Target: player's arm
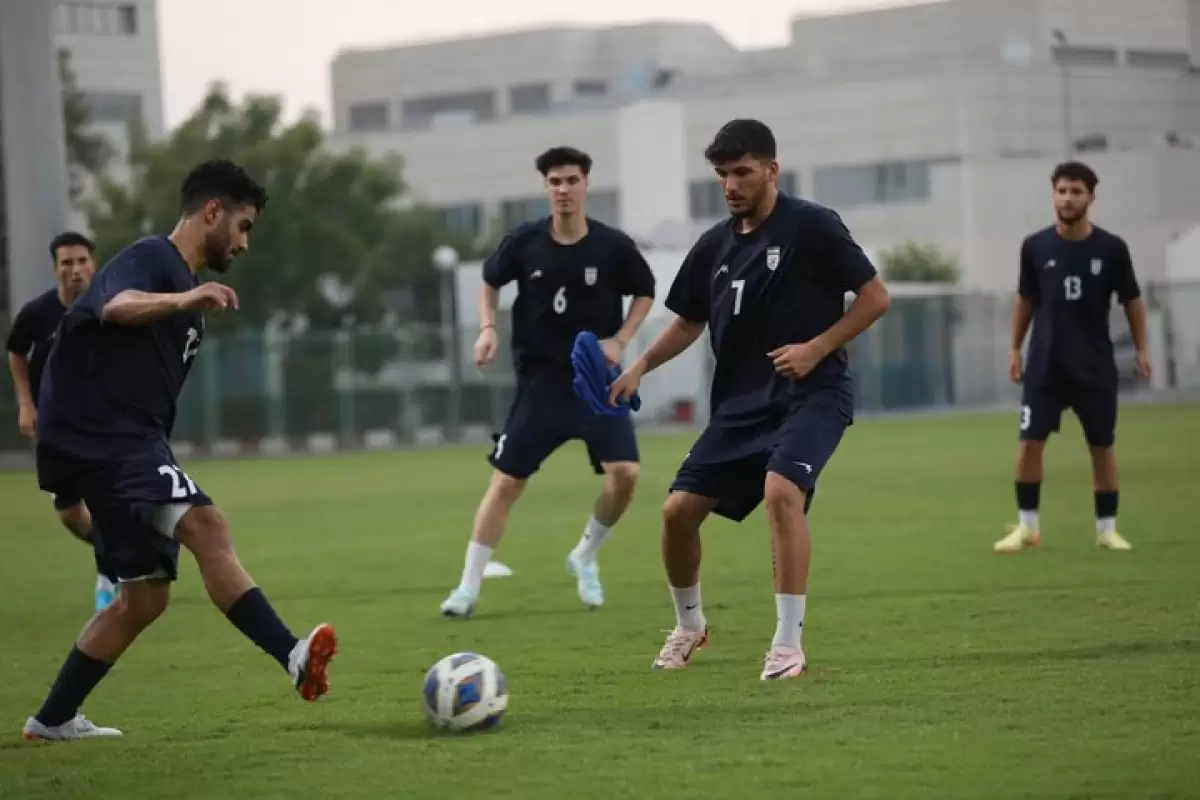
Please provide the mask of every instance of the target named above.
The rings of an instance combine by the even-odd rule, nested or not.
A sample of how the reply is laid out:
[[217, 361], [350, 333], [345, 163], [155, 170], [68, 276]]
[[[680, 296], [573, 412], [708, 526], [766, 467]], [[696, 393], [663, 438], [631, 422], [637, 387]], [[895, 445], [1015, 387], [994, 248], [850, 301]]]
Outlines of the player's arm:
[[631, 238], [624, 243], [628, 251], [621, 261], [622, 277], [622, 294], [633, 298], [629, 311], [621, 328], [615, 336], [622, 348], [626, 347], [641, 327], [653, 307], [656, 285], [656, 281], [652, 270]]
[[519, 276], [516, 258], [517, 240], [517, 232], [513, 231], [506, 235], [495, 252], [484, 262], [482, 270], [482, 280], [478, 301], [480, 332], [474, 347], [476, 366], [483, 367], [490, 363], [494, 358], [498, 349], [498, 341], [496, 333], [496, 317], [499, 301], [500, 290]]
[[17, 314], [7, 340], [8, 359], [9, 369], [12, 376], [18, 408], [18, 423], [23, 434], [31, 435], [36, 419], [36, 410], [33, 400], [27, 355], [33, 344], [33, 337], [31, 329], [33, 322], [26, 306]]
[[847, 312], [831, 327], [813, 340], [821, 359], [843, 347], [858, 336], [886, 313], [890, 305], [890, 294], [879, 273], [836, 213], [828, 212], [817, 217], [818, 233], [823, 259], [839, 290], [856, 294]]
[[1121, 240], [1118, 262], [1117, 295], [1124, 308], [1135, 350], [1138, 374], [1146, 378], [1150, 375], [1151, 367], [1148, 346], [1147, 309], [1136, 276], [1127, 244]]
[[172, 288], [155, 271], [151, 262], [132, 255], [106, 266], [96, 278], [101, 283], [99, 291], [100, 318], [103, 323], [131, 326], [150, 325], [181, 311], [201, 311], [236, 308], [238, 304], [236, 293], [230, 288], [210, 281], [186, 291], [161, 291]]
[[1010, 381], [1020, 383], [1022, 376], [1022, 360], [1021, 349], [1033, 318], [1034, 310], [1040, 298], [1040, 285], [1031, 250], [1030, 238], [1026, 238], [1021, 245], [1017, 298], [1014, 303], [1011, 320], [1009, 364], [1008, 368]]

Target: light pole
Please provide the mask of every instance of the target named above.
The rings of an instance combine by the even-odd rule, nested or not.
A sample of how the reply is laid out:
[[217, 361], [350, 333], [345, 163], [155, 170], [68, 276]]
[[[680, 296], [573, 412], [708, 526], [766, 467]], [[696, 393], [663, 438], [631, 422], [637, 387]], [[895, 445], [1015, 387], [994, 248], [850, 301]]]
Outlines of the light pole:
[[1059, 62], [1061, 77], [1061, 95], [1063, 130], [1063, 144], [1065, 158], [1070, 159], [1074, 153], [1074, 145], [1072, 137], [1071, 100], [1071, 84], [1067, 52], [1068, 40], [1064, 31], [1058, 27], [1050, 32], [1059, 49]]
[[450, 380], [448, 387], [448, 431], [450, 440], [459, 440], [461, 432], [461, 372], [461, 334], [458, 316], [456, 273], [459, 262], [459, 254], [453, 247], [443, 245], [436, 248], [432, 254], [433, 266], [441, 274], [440, 286], [441, 314], [443, 330], [443, 342], [447, 343]]

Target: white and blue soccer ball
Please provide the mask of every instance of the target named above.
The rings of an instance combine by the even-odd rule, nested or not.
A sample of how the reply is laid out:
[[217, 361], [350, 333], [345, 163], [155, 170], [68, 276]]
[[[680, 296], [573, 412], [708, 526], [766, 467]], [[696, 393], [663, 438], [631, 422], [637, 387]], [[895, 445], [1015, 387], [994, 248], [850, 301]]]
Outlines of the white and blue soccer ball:
[[497, 725], [507, 709], [508, 693], [506, 678], [494, 661], [484, 656], [470, 652], [460, 652], [445, 657], [430, 668], [425, 677], [422, 692], [423, 706], [427, 716], [435, 728], [452, 732], [482, 731]]

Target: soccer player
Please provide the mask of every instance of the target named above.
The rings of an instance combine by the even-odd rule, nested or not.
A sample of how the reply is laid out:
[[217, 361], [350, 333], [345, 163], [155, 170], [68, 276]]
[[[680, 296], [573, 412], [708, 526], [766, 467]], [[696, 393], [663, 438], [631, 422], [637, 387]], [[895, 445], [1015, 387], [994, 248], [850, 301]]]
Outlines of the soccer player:
[[238, 308], [235, 291], [217, 282], [199, 283], [197, 273], [207, 266], [222, 274], [248, 245], [249, 232], [267, 200], [266, 191], [240, 167], [228, 161], [208, 161], [194, 168], [181, 184], [181, 219], [170, 236], [147, 236], [119, 252], [98, 274], [87, 291], [66, 311], [46, 366], [37, 425], [38, 477], [43, 490], [83, 497], [95, 518], [97, 547], [122, 584], [116, 600], [90, 620], [78, 637], [40, 710], [23, 726], [26, 740], [66, 740], [122, 735], [118, 729], [97, 727], [79, 712], [80, 706], [124, 651], [167, 608], [181, 544], [193, 553], [210, 599], [238, 629], [280, 664], [304, 699], [311, 702], [328, 692], [327, 667], [337, 647], [333, 628], [319, 624], [306, 639], [298, 640], [287, 628], [237, 559], [227, 523], [212, 501], [178, 465], [169, 445], [178, 396], [197, 353], [205, 329], [203, 312]]
[[[800, 642], [805, 613], [811, 544], [807, 516], [819, 477], [853, 419], [854, 391], [845, 346], [883, 314], [890, 304], [887, 288], [838, 215], [828, 208], [779, 193], [775, 138], [770, 128], [758, 120], [736, 119], [722, 127], [704, 153], [720, 180], [731, 216], [703, 234], [688, 253], [667, 296], [666, 306], [678, 316], [612, 386], [612, 399], [630, 396], [643, 376], [686, 350], [708, 326], [715, 363], [711, 388], [711, 419], [678, 470], [663, 509], [662, 553], [678, 621], [652, 665], [660, 669], [686, 668], [695, 650], [708, 642], [708, 629], [700, 592], [701, 525], [711, 512], [740, 523], [764, 500], [772, 541], [777, 627], [760, 676], [763, 681], [803, 676], [808, 665]], [[846, 312], [846, 293], [858, 295]]]
[[[655, 276], [631, 239], [623, 233], [586, 216], [586, 197], [592, 158], [571, 147], [553, 147], [535, 159], [553, 210], [550, 217], [520, 225], [505, 237], [494, 254], [485, 262], [479, 303], [481, 330], [474, 349], [476, 364], [482, 368], [494, 359], [498, 346], [495, 320], [499, 289], [515, 280], [519, 291], [512, 309], [511, 343], [518, 386], [502, 432], [494, 436], [495, 447], [487, 458], [495, 470], [477, 512], [460, 582], [440, 607], [444, 616], [470, 617], [478, 598], [483, 571], [502, 538], [511, 508], [543, 461], [570, 439], [584, 440], [595, 473], [604, 475], [603, 487], [577, 546], [568, 554], [567, 567], [576, 576], [578, 596], [587, 607], [600, 607], [604, 601], [596, 554], [632, 500], [639, 474], [639, 456], [633, 424], [628, 416], [595, 415], [574, 393], [571, 354], [576, 334], [587, 330], [598, 336], [607, 361], [619, 365], [624, 350], [654, 304]], [[627, 316], [623, 307], [625, 296], [634, 297]]]
[[[1019, 446], [1015, 472], [1018, 524], [993, 546], [996, 553], [1012, 553], [1040, 543], [1039, 505], [1045, 443], [1052, 432], [1058, 431], [1063, 410], [1071, 407], [1080, 422], [1091, 455], [1097, 546], [1120, 552], [1133, 549], [1115, 528], [1118, 505], [1118, 471], [1114, 448], [1118, 401], [1118, 375], [1109, 328], [1109, 315], [1113, 294], [1124, 307], [1136, 351], [1136, 374], [1147, 378], [1151, 373], [1145, 309], [1128, 246], [1122, 238], [1091, 223], [1089, 213], [1098, 179], [1092, 168], [1073, 160], [1057, 166], [1051, 176], [1056, 223], [1028, 236], [1021, 245], [1018, 296], [1013, 313], [1009, 377], [1023, 385], [1019, 425]], [[1021, 347], [1032, 320], [1033, 330], [1023, 370]]]
[[[18, 401], [18, 425], [21, 433], [32, 440], [35, 433], [40, 380], [55, 331], [65, 311], [87, 287], [95, 274], [94, 245], [87, 237], [77, 232], [67, 231], [56, 236], [48, 246], [53, 262], [56, 287], [31, 300], [21, 308], [13, 322], [7, 341], [8, 361]], [[85, 543], [92, 544], [92, 521], [88, 509], [78, 496], [55, 495], [53, 501], [61, 522], [71, 534]], [[95, 589], [95, 610], [100, 611], [112, 601], [116, 587], [97, 557], [97, 575]]]

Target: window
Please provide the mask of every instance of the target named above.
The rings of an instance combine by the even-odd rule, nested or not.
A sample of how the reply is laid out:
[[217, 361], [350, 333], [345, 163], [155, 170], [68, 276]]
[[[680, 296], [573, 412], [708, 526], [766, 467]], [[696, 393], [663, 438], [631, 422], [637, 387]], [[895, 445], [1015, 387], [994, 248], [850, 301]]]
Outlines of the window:
[[79, 35], [101, 35], [134, 36], [138, 34], [138, 8], [132, 4], [106, 5], [108, 4], [63, 2], [56, 7], [56, 26], [59, 33]]
[[614, 190], [596, 190], [588, 192], [587, 203], [587, 212], [590, 217], [602, 223], [617, 227], [619, 223], [620, 206], [619, 201], [619, 193]]
[[475, 123], [494, 119], [496, 115], [495, 100], [495, 92], [489, 89], [449, 95], [432, 96], [403, 100], [401, 107], [403, 128], [411, 130], [420, 130], [458, 123]]
[[551, 99], [549, 84], [542, 83], [514, 86], [509, 88], [509, 109], [511, 113], [517, 114], [541, 112], [549, 108]]
[[784, 171], [780, 173], [778, 181], [778, 188], [783, 194], [796, 197], [799, 193], [799, 181], [797, 175], [794, 171]]
[[501, 217], [504, 228], [508, 230], [517, 226], [524, 222], [546, 217], [550, 214], [549, 202], [546, 197], [530, 197], [505, 200], [501, 205]]
[[389, 111], [387, 103], [382, 102], [351, 103], [347, 109], [347, 122], [349, 130], [355, 132], [383, 131], [389, 128]]
[[608, 90], [607, 81], [599, 79], [581, 79], [573, 81], [573, 93], [578, 97], [595, 97], [607, 95]]
[[931, 197], [930, 164], [926, 161], [908, 161], [904, 162], [887, 162], [863, 165], [843, 165], [818, 168], [814, 172], [814, 191], [817, 202], [837, 208], [881, 204], [925, 201]]
[[479, 235], [483, 228], [483, 209], [481, 203], [465, 203], [441, 207], [439, 211], [443, 225], [450, 230], [474, 237]]
[[1187, 52], [1141, 49], [1129, 49], [1125, 51], [1126, 63], [1129, 67], [1145, 69], [1156, 69], [1174, 71], [1187, 71], [1190, 65], [1190, 56]]
[[142, 95], [134, 93], [108, 92], [85, 92], [84, 97], [88, 109], [91, 122], [100, 124], [109, 123], [127, 124], [142, 118]]
[[1108, 66], [1117, 64], [1117, 50], [1112, 47], [1093, 47], [1069, 45], [1058, 45], [1051, 49], [1052, 60], [1057, 64], [1087, 66]]
[[689, 182], [689, 209], [690, 217], [694, 220], [714, 219], [723, 216], [726, 212], [726, 207], [720, 183], [714, 178]]

